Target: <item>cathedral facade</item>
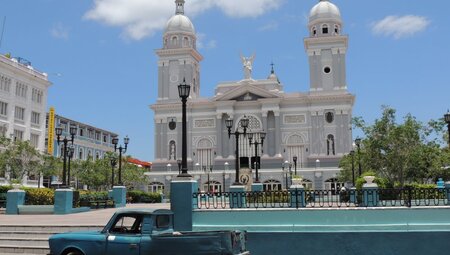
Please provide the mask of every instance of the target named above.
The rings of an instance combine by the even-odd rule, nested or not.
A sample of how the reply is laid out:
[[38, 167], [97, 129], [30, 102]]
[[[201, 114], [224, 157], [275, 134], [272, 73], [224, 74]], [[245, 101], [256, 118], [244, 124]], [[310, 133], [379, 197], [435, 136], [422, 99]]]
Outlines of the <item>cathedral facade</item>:
[[[187, 129], [188, 167], [189, 171], [199, 183], [202, 190], [225, 190], [234, 179], [236, 141], [233, 137], [229, 138], [226, 120], [233, 119], [232, 132], [236, 129], [241, 130], [240, 120], [246, 117], [249, 121], [247, 132], [255, 133], [254, 140], [260, 140], [260, 132], [266, 133], [263, 146], [256, 147], [250, 146], [247, 136], [239, 136], [239, 161], [242, 168], [249, 168], [248, 175], [250, 180], [254, 179], [255, 172], [251, 170], [259, 162], [259, 178], [265, 189], [283, 189], [290, 184], [289, 178], [294, 170], [303, 177], [307, 188], [324, 189], [338, 188], [337, 176], [339, 160], [352, 149], [351, 117], [355, 96], [348, 92], [346, 78], [346, 53], [348, 45], [348, 37], [342, 34], [342, 21], [339, 9], [332, 3], [326, 0], [322, 0], [311, 9], [308, 23], [309, 35], [304, 41], [306, 56], [309, 60], [310, 90], [305, 92], [285, 93], [283, 87], [273, 69], [267, 79], [253, 79], [252, 74], [252, 67], [254, 56], [248, 57], [241, 56], [244, 74], [242, 80], [217, 84], [213, 98], [201, 98], [201, 79], [200, 64], [203, 58], [196, 46], [197, 39], [194, 26], [184, 11], [185, 0], [176, 0], [176, 14], [168, 21], [163, 37], [163, 47], [155, 52], [159, 56], [158, 71], [157, 102], [150, 107], [154, 112], [154, 157], [152, 173], [148, 173], [151, 182], [149, 190], [168, 189], [169, 181], [178, 174], [181, 155], [181, 101], [178, 94], [178, 85], [183, 82], [191, 85], [191, 91], [187, 106]], [[255, 149], [260, 157], [255, 160]]]

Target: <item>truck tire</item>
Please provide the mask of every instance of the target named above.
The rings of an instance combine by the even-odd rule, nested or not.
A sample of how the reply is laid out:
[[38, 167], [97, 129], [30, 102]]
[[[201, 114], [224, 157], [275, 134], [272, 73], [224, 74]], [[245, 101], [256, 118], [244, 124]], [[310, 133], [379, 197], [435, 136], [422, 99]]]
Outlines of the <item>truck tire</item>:
[[65, 251], [64, 255], [84, 255], [81, 251], [77, 250], [70, 250], [66, 252]]

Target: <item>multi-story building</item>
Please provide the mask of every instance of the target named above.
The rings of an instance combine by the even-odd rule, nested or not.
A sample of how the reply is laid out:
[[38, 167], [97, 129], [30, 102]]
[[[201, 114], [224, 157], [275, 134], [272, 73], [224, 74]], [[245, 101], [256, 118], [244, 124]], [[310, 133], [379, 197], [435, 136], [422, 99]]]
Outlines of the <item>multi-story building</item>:
[[[153, 172], [148, 174], [151, 180], [150, 189], [161, 189], [169, 184], [171, 179], [178, 174], [177, 160], [181, 159], [181, 102], [176, 88], [184, 81], [192, 86], [187, 108], [187, 129], [188, 167], [202, 189], [219, 190], [224, 189], [234, 180], [235, 154], [235, 138], [229, 138], [225, 120], [234, 119], [234, 125], [232, 130], [241, 129], [239, 122], [244, 116], [249, 119], [249, 132], [266, 132], [264, 145], [258, 151], [261, 163], [260, 179], [264, 184], [264, 189], [280, 189], [288, 184], [288, 174], [281, 171], [285, 161], [292, 162], [295, 156], [299, 174], [304, 178], [307, 187], [319, 189], [336, 189], [343, 185], [337, 182], [338, 162], [352, 147], [351, 117], [355, 96], [348, 92], [346, 77], [346, 55], [348, 44], [348, 37], [342, 33], [343, 22], [338, 7], [329, 1], [322, 0], [311, 9], [308, 24], [309, 36], [304, 39], [304, 46], [309, 60], [310, 88], [307, 92], [286, 93], [273, 68], [267, 79], [253, 79], [252, 74], [253, 57], [241, 57], [243, 63], [244, 75], [242, 80], [219, 83], [212, 98], [204, 98], [200, 96], [200, 64], [202, 57], [196, 47], [197, 38], [193, 24], [184, 13], [185, 0], [176, 0], [176, 14], [168, 21], [163, 37], [163, 47], [155, 52], [159, 56], [158, 69], [158, 101], [150, 107], [154, 112], [155, 131], [154, 136], [155, 159], [152, 166]], [[241, 166], [248, 165], [255, 152], [245, 136], [239, 136], [239, 161]], [[251, 180], [254, 171], [247, 172], [243, 170], [241, 174], [247, 174], [242, 180]]]
[[34, 147], [41, 151], [45, 151], [45, 117], [46, 113], [48, 89], [51, 85], [49, 81], [46, 73], [39, 72], [32, 67], [30, 62], [20, 58], [12, 58], [8, 56], [0, 55], [0, 135], [19, 140], [29, 140]]
[[[62, 139], [66, 137], [70, 139], [70, 127], [77, 127], [77, 132], [74, 138], [73, 147], [74, 145], [74, 154], [73, 159], [78, 159], [85, 160], [90, 158], [94, 159], [99, 159], [104, 157], [106, 152], [114, 152], [114, 146], [111, 140], [119, 135], [110, 131], [107, 131], [93, 126], [69, 119], [65, 117], [55, 114], [54, 117], [54, 125], [46, 124], [48, 128], [52, 126], [56, 127], [60, 126], [63, 130], [61, 138]], [[63, 148], [62, 143], [57, 144], [57, 138], [55, 135], [52, 142], [53, 144], [53, 156], [60, 157], [63, 153]], [[47, 114], [47, 123], [49, 120], [49, 114]], [[49, 133], [47, 132], [47, 138]], [[48, 140], [47, 145], [48, 147]]]

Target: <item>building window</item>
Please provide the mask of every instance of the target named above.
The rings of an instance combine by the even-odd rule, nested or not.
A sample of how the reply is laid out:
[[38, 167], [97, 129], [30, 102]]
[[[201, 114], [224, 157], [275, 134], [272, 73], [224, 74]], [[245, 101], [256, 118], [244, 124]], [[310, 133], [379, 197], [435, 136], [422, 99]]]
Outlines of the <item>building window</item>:
[[213, 145], [211, 141], [205, 138], [203, 138], [198, 142], [197, 147], [196, 158], [197, 156], [197, 162], [199, 165], [201, 169], [207, 169], [209, 170], [212, 166], [213, 159], [212, 150], [212, 145]]
[[100, 153], [98, 152], [96, 152], [96, 160], [100, 159]]
[[153, 192], [162, 193], [164, 192], [164, 184], [159, 182], [153, 182], [148, 186], [149, 192]]
[[337, 25], [335, 25], [334, 30], [335, 34], [339, 35], [338, 34], [340, 33], [339, 28], [339, 26]]
[[23, 141], [23, 134], [24, 132], [20, 130], [16, 130], [15, 128], [14, 133], [14, 139], [19, 141]]
[[317, 34], [317, 29], [315, 26], [312, 28], [312, 32], [313, 36], [316, 36]]
[[95, 135], [95, 139], [99, 141], [102, 139], [100, 138], [101, 136], [99, 132], [96, 132]]
[[329, 136], [328, 134], [327, 141], [327, 155], [335, 155], [335, 145], [334, 136], [330, 134]]
[[79, 131], [79, 136], [81, 136], [81, 138], [84, 134], [84, 129], [80, 128]]
[[32, 101], [36, 103], [41, 104], [42, 102], [43, 92], [41, 90], [34, 88], [32, 90]]
[[340, 182], [339, 181], [337, 178], [332, 178], [325, 181], [325, 190], [330, 191], [331, 191], [332, 195], [334, 195], [338, 193], [343, 186], [344, 188], [344, 183]]
[[313, 183], [312, 181], [307, 179], [303, 179], [302, 182], [302, 184], [306, 190], [313, 190]]
[[103, 142], [106, 143], [107, 141], [107, 135], [103, 135]]
[[7, 124], [4, 124], [0, 126], [0, 134], [3, 138], [4, 136], [5, 138], [6, 134], [8, 128]]
[[35, 112], [33, 111], [31, 115], [31, 123], [34, 124], [39, 125], [40, 123], [40, 113]]
[[0, 100], [0, 115], [3, 116], [7, 116], [7, 108], [8, 104], [4, 102], [1, 102]]
[[22, 121], [24, 120], [25, 110], [24, 108], [16, 106], [15, 108], [15, 112], [14, 116], [16, 120], [20, 120]]
[[28, 89], [27, 85], [24, 84], [19, 82], [16, 82], [16, 90], [15, 92], [16, 96], [24, 98], [26, 98], [27, 94], [27, 89]]
[[322, 27], [322, 34], [328, 34], [328, 25], [324, 24]]
[[263, 190], [266, 191], [277, 191], [282, 190], [282, 185], [280, 181], [276, 180], [268, 180], [263, 183]]
[[203, 187], [203, 191], [209, 192], [211, 193], [218, 192], [222, 192], [222, 184], [219, 182], [210, 180], [208, 184], [208, 182], [204, 183]]
[[39, 140], [39, 135], [35, 134], [31, 134], [30, 137], [30, 142], [33, 147], [38, 148]]
[[178, 39], [175, 35], [173, 38], [172, 36], [171, 43], [171, 44], [175, 46], [176, 44], [177, 46], [177, 41]]
[[325, 118], [327, 122], [328, 123], [332, 123], [334, 119], [334, 114], [332, 112], [328, 112], [325, 114]]
[[78, 159], [83, 159], [83, 149], [81, 148], [80, 147], [78, 155]]
[[1, 75], [0, 76], [0, 90], [6, 92], [10, 93], [10, 89], [11, 79], [5, 76]]

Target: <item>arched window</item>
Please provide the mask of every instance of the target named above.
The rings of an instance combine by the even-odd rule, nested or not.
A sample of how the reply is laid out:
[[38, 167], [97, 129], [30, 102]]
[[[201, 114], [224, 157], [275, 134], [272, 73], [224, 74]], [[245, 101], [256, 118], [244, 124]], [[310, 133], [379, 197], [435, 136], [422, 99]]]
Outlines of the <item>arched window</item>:
[[286, 145], [287, 146], [286, 151], [285, 157], [289, 162], [293, 162], [293, 157], [297, 155], [297, 167], [302, 168], [303, 168], [304, 164], [305, 161], [306, 163], [306, 152], [305, 154], [306, 149], [305, 148], [306, 144], [302, 136], [298, 134], [294, 134], [288, 137]]
[[335, 155], [335, 140], [333, 135], [329, 134], [327, 137], [327, 155]]
[[313, 188], [313, 182], [311, 180], [307, 179], [303, 179], [302, 182], [303, 185], [306, 190], [312, 190]]
[[339, 182], [337, 178], [331, 178], [325, 181], [325, 190], [331, 191], [332, 195], [334, 195], [339, 192], [342, 187], [344, 187], [344, 183]]
[[311, 31], [312, 35], [315, 36], [317, 35], [317, 28], [314, 26]]
[[83, 149], [81, 148], [80, 147], [78, 155], [78, 159], [82, 160], [83, 158]]
[[334, 28], [334, 32], [337, 36], [338, 35], [340, 34], [340, 30], [339, 25], [335, 25]]
[[92, 158], [92, 152], [90, 149], [88, 152], [87, 158], [88, 160]]
[[100, 159], [100, 153], [98, 152], [96, 152], [96, 160]]
[[268, 180], [263, 183], [263, 190], [266, 191], [277, 191], [282, 190], [282, 185], [280, 181], [276, 180]]
[[149, 192], [165, 193], [164, 192], [164, 184], [159, 182], [153, 182], [149, 184], [148, 188]]
[[204, 191], [213, 193], [214, 192], [221, 192], [222, 190], [222, 184], [220, 182], [211, 180], [208, 182], [210, 183], [206, 182], [204, 183], [203, 188]]
[[184, 37], [183, 40], [183, 47], [189, 47], [189, 38], [188, 37]]
[[171, 142], [170, 140], [169, 147], [169, 160], [176, 160], [176, 142], [172, 140]]
[[323, 24], [322, 27], [322, 34], [328, 34], [328, 25], [327, 24]]
[[171, 40], [171, 44], [174, 46], [178, 45], [177, 44], [178, 39], [177, 36], [173, 36]]
[[[249, 144], [248, 137], [246, 136], [239, 136], [239, 151], [240, 157], [251, 157], [255, 155], [254, 146], [250, 146]], [[248, 125], [247, 132], [259, 132], [263, 131], [262, 127], [262, 123], [256, 116], [250, 115], [245, 116], [249, 119], [249, 123]], [[252, 139], [260, 141], [260, 135], [256, 133]], [[243, 128], [241, 126], [240, 118], [238, 121], [238, 126], [240, 131], [243, 131]], [[259, 150], [257, 155], [261, 156], [262, 149], [260, 145], [258, 148]]]
[[197, 162], [199, 165], [200, 169], [208, 169], [208, 170], [212, 167], [213, 161], [213, 154], [212, 150], [213, 148], [213, 144], [210, 140], [206, 138], [203, 138], [198, 141], [197, 146], [197, 150], [196, 154], [197, 158]]

